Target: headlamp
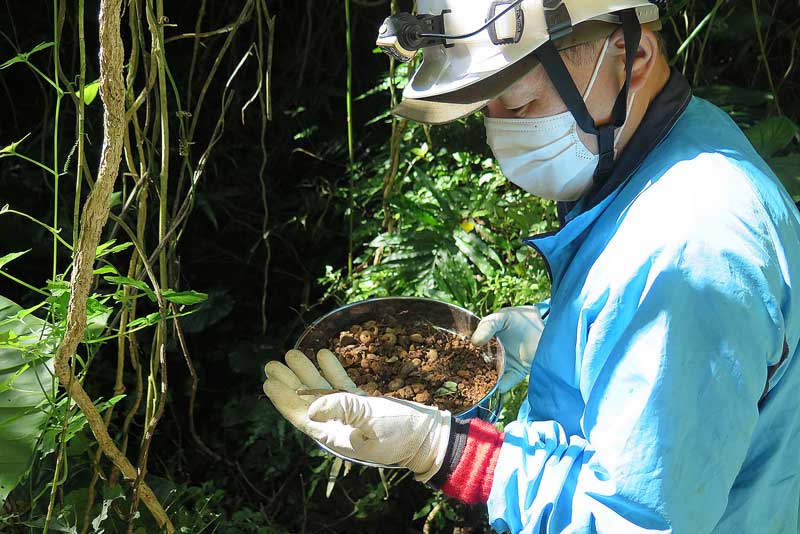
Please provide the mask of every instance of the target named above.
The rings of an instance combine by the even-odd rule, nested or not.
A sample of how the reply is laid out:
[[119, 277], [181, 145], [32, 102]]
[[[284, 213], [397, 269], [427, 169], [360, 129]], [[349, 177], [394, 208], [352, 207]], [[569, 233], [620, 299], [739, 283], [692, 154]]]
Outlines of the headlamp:
[[[444, 15], [451, 11], [445, 10], [439, 15], [426, 14], [414, 15], [407, 13], [401, 13], [387, 17], [379, 30], [379, 34], [376, 44], [388, 55], [402, 62], [410, 61], [419, 49], [432, 46], [446, 45], [446, 40], [456, 40], [468, 38], [488, 28], [492, 41], [496, 44], [507, 44], [519, 41], [521, 34], [522, 26], [521, 22], [522, 12], [519, 6], [523, 0], [499, 0], [492, 3], [485, 24], [472, 31], [458, 35], [447, 35], [444, 23]], [[499, 39], [493, 24], [501, 17], [512, 9], [516, 10], [516, 17], [518, 21], [516, 35], [503, 39]], [[503, 7], [498, 12], [498, 7]]]

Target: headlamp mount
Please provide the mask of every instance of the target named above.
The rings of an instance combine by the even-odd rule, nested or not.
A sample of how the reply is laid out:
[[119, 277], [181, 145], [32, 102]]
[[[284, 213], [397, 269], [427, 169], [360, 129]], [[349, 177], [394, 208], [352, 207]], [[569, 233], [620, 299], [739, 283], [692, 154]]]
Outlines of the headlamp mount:
[[[376, 44], [387, 54], [401, 62], [406, 62], [412, 59], [419, 49], [426, 47], [445, 44], [443, 14], [449, 11], [445, 11], [439, 15], [424, 14], [420, 15], [414, 15], [407, 13], [400, 13], [386, 18], [379, 31], [379, 35]], [[428, 37], [423, 34], [438, 34], [442, 37]]]

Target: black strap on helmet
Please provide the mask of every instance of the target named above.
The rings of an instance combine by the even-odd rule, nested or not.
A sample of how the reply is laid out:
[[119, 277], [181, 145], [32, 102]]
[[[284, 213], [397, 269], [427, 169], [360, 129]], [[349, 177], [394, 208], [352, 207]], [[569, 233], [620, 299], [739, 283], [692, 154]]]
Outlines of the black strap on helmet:
[[549, 40], [534, 52], [539, 59], [567, 107], [582, 130], [590, 134], [597, 135], [599, 146], [599, 161], [595, 174], [596, 181], [605, 181], [610, 175], [614, 165], [614, 130], [624, 125], [627, 114], [627, 103], [632, 67], [641, 37], [641, 27], [634, 8], [617, 12], [621, 20], [626, 50], [626, 77], [625, 82], [617, 97], [612, 112], [611, 122], [598, 126], [586, 108], [584, 100], [567, 69], [553, 41]]

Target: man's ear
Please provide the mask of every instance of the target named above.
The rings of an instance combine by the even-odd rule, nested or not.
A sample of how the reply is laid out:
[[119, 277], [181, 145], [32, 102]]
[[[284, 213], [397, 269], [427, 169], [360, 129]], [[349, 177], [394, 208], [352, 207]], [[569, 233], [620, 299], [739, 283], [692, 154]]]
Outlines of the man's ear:
[[[642, 27], [640, 43], [633, 64], [630, 83], [630, 91], [635, 92], [643, 87], [661, 55], [658, 38], [652, 30]], [[625, 42], [623, 32], [621, 28], [611, 34], [608, 53], [618, 58], [621, 67], [619, 72], [620, 84], [624, 83], [625, 75]]]

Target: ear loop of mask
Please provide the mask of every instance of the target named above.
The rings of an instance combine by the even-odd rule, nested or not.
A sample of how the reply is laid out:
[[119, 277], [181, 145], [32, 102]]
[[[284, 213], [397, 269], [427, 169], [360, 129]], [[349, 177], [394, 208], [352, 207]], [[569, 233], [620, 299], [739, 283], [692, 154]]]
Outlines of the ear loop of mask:
[[610, 36], [604, 40], [604, 44], [595, 66], [593, 73], [591, 77], [588, 85], [583, 97], [584, 103], [586, 100], [589, 96], [593, 87], [598, 76], [607, 51], [610, 40]]
[[[586, 90], [583, 96], [584, 103], [587, 100], [597, 79], [610, 43], [610, 36], [604, 40], [603, 48], [600, 53]], [[631, 110], [636, 96], [636, 92], [632, 92], [626, 108], [626, 122], [618, 130], [614, 138], [614, 142], [615, 154], [616, 152], [616, 147], [630, 116], [630, 110]]]

